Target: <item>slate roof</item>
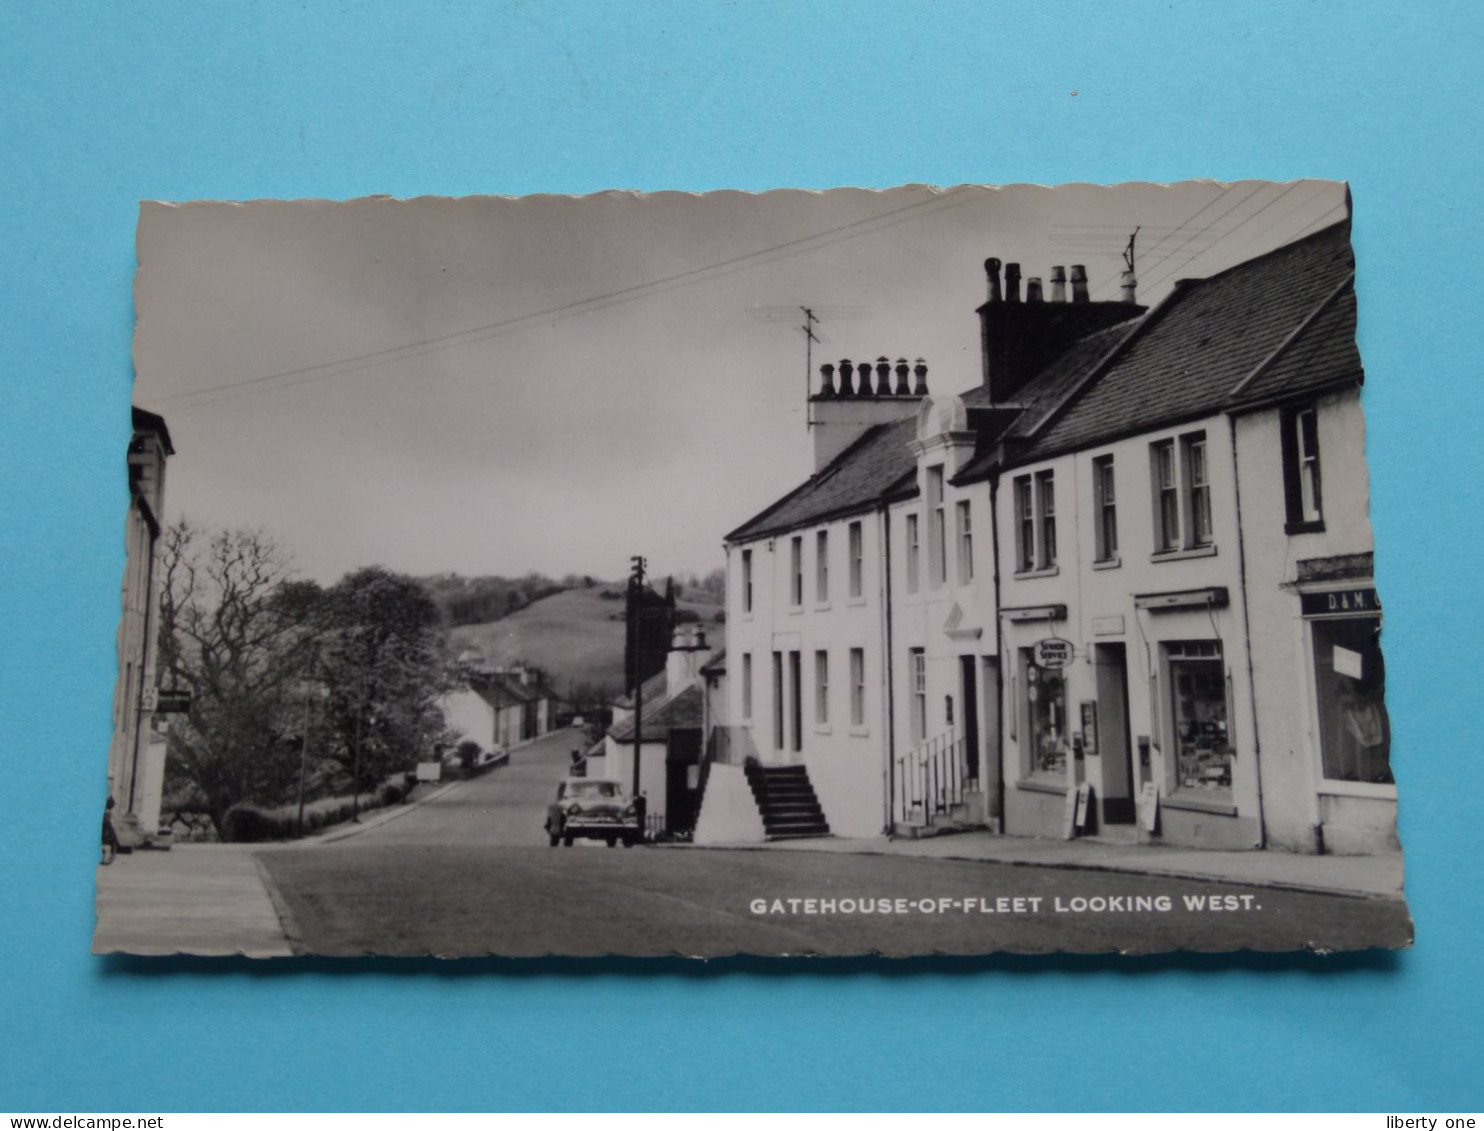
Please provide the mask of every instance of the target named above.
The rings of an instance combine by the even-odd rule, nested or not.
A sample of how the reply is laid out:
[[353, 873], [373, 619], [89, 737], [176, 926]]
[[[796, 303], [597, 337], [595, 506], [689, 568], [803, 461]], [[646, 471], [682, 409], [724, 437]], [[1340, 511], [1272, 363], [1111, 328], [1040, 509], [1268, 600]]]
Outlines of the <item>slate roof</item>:
[[558, 698], [549, 686], [540, 678], [533, 678], [529, 684], [523, 684], [519, 676], [506, 673], [482, 672], [476, 674], [470, 681], [471, 688], [500, 710], [521, 703]]
[[[703, 724], [703, 695], [699, 685], [693, 684], [676, 696], [646, 706], [643, 715], [643, 726], [641, 741], [665, 741], [672, 729], [699, 729]], [[613, 727], [609, 733], [616, 742], [633, 741], [634, 727], [632, 718]]]
[[1023, 437], [1039, 422], [1043, 420], [1088, 377], [1099, 362], [1136, 330], [1140, 323], [1140, 319], [1131, 319], [1085, 336], [1072, 346], [1021, 389], [1015, 400], [1025, 408], [1008, 413], [1004, 423], [993, 428], [992, 435], [981, 437], [982, 451], [960, 470], [952, 482], [962, 484], [984, 478], [997, 461], [998, 451], [993, 445], [1003, 438]]
[[136, 406], [132, 406], [132, 427], [135, 432], [146, 431], [154, 432], [160, 436], [167, 455], [174, 455], [175, 451], [166, 422], [162, 416]]
[[872, 427], [818, 473], [758, 515], [726, 536], [728, 542], [753, 540], [771, 533], [775, 534], [837, 515], [843, 515], [868, 508], [905, 476], [915, 473], [915, 460], [906, 446], [915, 436], [915, 412], [901, 421]]
[[[641, 693], [643, 701], [647, 703], [663, 698], [667, 693], [667, 675], [666, 670], [663, 666], [656, 674], [650, 677], [641, 686]], [[627, 709], [632, 708], [634, 696], [630, 693], [615, 701], [614, 706]]]
[[[1018, 409], [990, 407], [982, 385], [961, 394], [978, 434], [978, 453], [954, 478], [960, 484], [984, 478], [1001, 459], [1000, 441], [1019, 442], [1009, 453], [1015, 463], [1027, 462], [1219, 411], [1361, 380], [1360, 361], [1354, 342], [1355, 308], [1348, 220], [1204, 279], [1185, 280], [1152, 312], [1083, 336], [1016, 393]], [[907, 445], [915, 438], [915, 412], [901, 421], [872, 427], [825, 468], [726, 537], [729, 542], [749, 541], [869, 509], [884, 499], [906, 499], [916, 494], [916, 462]]]
[[[1299, 356], [1285, 362], [1279, 347], [1296, 346], [1308, 335], [1294, 333], [1343, 287], [1355, 268], [1347, 220], [1316, 233], [1204, 279], [1182, 281], [1165, 301], [1148, 315], [1098, 377], [1042, 429], [1016, 460], [1038, 459], [1215, 412], [1228, 405], [1239, 384], [1271, 358], [1271, 369], [1252, 383], [1264, 389], [1294, 376]], [[1331, 374], [1350, 362], [1334, 335], [1343, 335], [1345, 304], [1337, 301], [1334, 318], [1312, 328], [1316, 334], [1313, 346]], [[1353, 309], [1350, 305], [1350, 329], [1353, 341]]]
[[1364, 377], [1355, 335], [1357, 315], [1356, 295], [1352, 285], [1342, 289], [1266, 367], [1236, 392], [1230, 401], [1235, 406], [1308, 395], [1339, 386], [1360, 384]]

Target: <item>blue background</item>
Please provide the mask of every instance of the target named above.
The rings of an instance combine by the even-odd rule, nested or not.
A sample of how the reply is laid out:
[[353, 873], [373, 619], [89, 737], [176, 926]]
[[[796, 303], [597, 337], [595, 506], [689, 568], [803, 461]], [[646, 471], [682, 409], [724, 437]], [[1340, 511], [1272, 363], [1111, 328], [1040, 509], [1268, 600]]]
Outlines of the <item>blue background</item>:
[[[1472, 4], [936, 3], [473, 3], [12, 2], [0, 7], [0, 484], [0, 738], [5, 780], [0, 795], [0, 1106], [14, 1110], [417, 1109], [570, 1106], [1480, 1109], [1481, 861], [1480, 585], [1481, 229], [1479, 215], [1481, 6]], [[874, 962], [546, 963], [105, 961], [88, 957], [98, 813], [112, 693], [130, 381], [132, 242], [138, 200], [595, 190], [1190, 178], [1346, 177], [1353, 183], [1379, 582], [1385, 600], [1401, 813], [1418, 947], [1406, 955]]]

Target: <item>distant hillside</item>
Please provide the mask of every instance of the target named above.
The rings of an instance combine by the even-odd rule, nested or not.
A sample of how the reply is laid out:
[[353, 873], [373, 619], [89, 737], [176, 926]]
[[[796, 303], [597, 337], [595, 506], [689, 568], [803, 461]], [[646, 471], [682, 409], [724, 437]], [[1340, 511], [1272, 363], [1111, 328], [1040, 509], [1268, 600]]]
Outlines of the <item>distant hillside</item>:
[[[548, 672], [559, 691], [565, 692], [578, 684], [602, 685], [615, 694], [623, 693], [624, 605], [622, 599], [602, 599], [601, 588], [565, 590], [537, 601], [493, 623], [462, 625], [452, 629], [449, 636], [456, 649], [475, 647], [491, 664], [500, 665], [522, 660]], [[711, 649], [722, 647], [725, 626], [713, 622], [720, 605], [693, 602], [682, 598], [677, 607], [697, 613]], [[606, 590], [618, 593], [617, 585]]]

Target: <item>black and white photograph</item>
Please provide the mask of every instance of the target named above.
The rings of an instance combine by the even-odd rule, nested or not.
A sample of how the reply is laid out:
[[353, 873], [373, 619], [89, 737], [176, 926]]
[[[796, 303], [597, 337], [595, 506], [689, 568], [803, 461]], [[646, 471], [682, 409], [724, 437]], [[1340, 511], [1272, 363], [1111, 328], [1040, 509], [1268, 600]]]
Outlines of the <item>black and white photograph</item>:
[[1363, 386], [1401, 377], [1362, 368], [1351, 232], [1367, 215], [1342, 181], [1307, 180], [553, 196], [143, 203], [138, 220], [132, 435], [117, 497], [127, 547], [93, 948], [99, 954], [670, 957], [1329, 951], [1411, 946], [1393, 771], [1410, 753], [1386, 713], [1382, 599], [1374, 582]]

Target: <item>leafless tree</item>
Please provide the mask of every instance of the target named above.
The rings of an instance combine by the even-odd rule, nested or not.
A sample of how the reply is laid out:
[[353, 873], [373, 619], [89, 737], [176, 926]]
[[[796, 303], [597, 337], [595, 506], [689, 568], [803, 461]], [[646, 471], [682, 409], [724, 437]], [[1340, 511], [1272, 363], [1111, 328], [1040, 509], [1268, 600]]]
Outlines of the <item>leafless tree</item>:
[[204, 531], [184, 519], [168, 529], [164, 540], [160, 635], [161, 667], [165, 684], [192, 691], [190, 714], [171, 726], [169, 754], [172, 775], [193, 785], [219, 831], [226, 811], [244, 798], [272, 802], [284, 798], [298, 774], [297, 735], [289, 742], [296, 694], [302, 695], [317, 637], [317, 585], [292, 582], [289, 558], [266, 533], [256, 530]]

